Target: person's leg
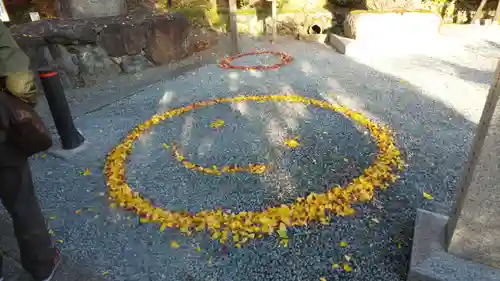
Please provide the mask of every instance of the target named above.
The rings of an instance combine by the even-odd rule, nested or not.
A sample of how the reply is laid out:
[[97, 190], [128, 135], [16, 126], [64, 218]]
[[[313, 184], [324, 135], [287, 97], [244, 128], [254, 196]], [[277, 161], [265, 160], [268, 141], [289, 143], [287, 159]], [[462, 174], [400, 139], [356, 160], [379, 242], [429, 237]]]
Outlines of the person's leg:
[[0, 197], [4, 206], [10, 214], [13, 222], [15, 235], [17, 239], [21, 255], [21, 263], [25, 269], [32, 275], [35, 280], [45, 280], [51, 275], [54, 268], [54, 260], [57, 254], [55, 248], [52, 246], [50, 237], [41, 211], [35, 193], [30, 170], [29, 164], [26, 160], [22, 165], [0, 167], [0, 181], [3, 185], [0, 189]]

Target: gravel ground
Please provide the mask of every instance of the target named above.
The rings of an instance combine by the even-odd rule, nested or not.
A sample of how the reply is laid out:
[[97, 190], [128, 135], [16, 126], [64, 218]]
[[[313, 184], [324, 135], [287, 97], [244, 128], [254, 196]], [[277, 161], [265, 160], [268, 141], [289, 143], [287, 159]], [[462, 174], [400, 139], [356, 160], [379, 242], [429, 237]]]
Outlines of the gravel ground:
[[[284, 39], [275, 45], [244, 38], [241, 45], [249, 51], [261, 48], [287, 52], [295, 58], [294, 62], [278, 70], [262, 72], [222, 70], [215, 65], [207, 65], [75, 120], [92, 145], [71, 164], [49, 157], [33, 159], [34, 173], [47, 216], [56, 216], [50, 223], [62, 248], [77, 260], [94, 268], [110, 280], [274, 280], [326, 280], [395, 281], [405, 280], [416, 208], [420, 207], [446, 213], [450, 209], [456, 184], [487, 92], [487, 88], [499, 46], [483, 38], [464, 40], [450, 33], [433, 53], [380, 58], [366, 57], [351, 58], [340, 55], [323, 45]], [[100, 171], [105, 154], [136, 124], [149, 118], [152, 114], [200, 100], [245, 94], [287, 94], [291, 93], [341, 103], [393, 128], [408, 165], [400, 180], [370, 203], [356, 206], [356, 216], [333, 219], [329, 226], [314, 225], [293, 229], [289, 248], [280, 247], [274, 237], [256, 240], [240, 249], [222, 246], [203, 235], [183, 237], [176, 231], [158, 232], [158, 226], [139, 224], [133, 215], [109, 207], [104, 196], [105, 188]], [[136, 189], [162, 206], [176, 210], [196, 210], [222, 207], [236, 211], [259, 209], [291, 200], [310, 191], [320, 191], [335, 183], [345, 183], [371, 163], [375, 149], [371, 139], [350, 121], [337, 114], [309, 107], [280, 103], [248, 103], [224, 104], [191, 112], [160, 124], [136, 143], [128, 168], [128, 180]], [[279, 168], [264, 176], [241, 174], [217, 178], [188, 170], [178, 164], [162, 144], [176, 142], [192, 161], [209, 166], [213, 164], [263, 162], [276, 164]], [[273, 57], [246, 57], [235, 61], [242, 64], [273, 63]], [[350, 256], [354, 270], [348, 273], [332, 268], [332, 264], [345, 262], [345, 255]], [[283, 139], [298, 136], [301, 145], [294, 150], [283, 146]], [[225, 125], [218, 129], [209, 128], [210, 122], [218, 119], [225, 120]], [[172, 249], [169, 243], [174, 240], [180, 243], [181, 249]], [[424, 191], [435, 196], [431, 202], [422, 197]], [[87, 167], [92, 173], [86, 176], [79, 174]], [[340, 248], [339, 241], [349, 242], [348, 246]], [[200, 245], [201, 252], [194, 251]]]

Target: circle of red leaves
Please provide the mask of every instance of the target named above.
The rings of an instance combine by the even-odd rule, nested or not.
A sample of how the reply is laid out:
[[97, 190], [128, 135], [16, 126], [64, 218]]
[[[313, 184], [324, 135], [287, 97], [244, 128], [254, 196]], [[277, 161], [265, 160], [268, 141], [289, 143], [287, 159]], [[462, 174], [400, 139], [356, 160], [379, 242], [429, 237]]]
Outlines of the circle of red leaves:
[[[224, 59], [219, 62], [219, 68], [229, 69], [252, 70], [271, 70], [279, 68], [288, 64], [294, 59], [291, 56], [283, 52], [269, 51], [257, 51], [259, 52], [254, 52], [242, 53], [234, 56], [228, 57]], [[245, 66], [237, 65], [233, 65], [231, 62], [236, 59], [246, 56], [260, 55], [263, 54], [270, 54], [275, 55], [279, 57], [281, 61], [280, 62], [270, 66], [264, 65]]]

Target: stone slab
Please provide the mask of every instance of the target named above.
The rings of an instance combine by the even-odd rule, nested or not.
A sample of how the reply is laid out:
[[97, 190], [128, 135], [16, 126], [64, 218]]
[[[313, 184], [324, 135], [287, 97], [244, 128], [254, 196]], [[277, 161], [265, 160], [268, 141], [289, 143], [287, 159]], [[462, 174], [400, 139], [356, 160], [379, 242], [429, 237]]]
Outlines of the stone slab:
[[445, 229], [449, 217], [420, 209], [417, 212], [417, 216], [414, 233], [410, 268], [407, 281], [495, 281], [500, 280], [500, 269], [498, 269], [473, 262], [468, 260], [462, 259], [446, 252], [445, 247]]
[[344, 25], [344, 32], [347, 37], [363, 41], [374, 43], [381, 41], [395, 42], [400, 41], [419, 41], [426, 38], [438, 35], [441, 22], [441, 17], [433, 13], [419, 13], [415, 12], [403, 13], [374, 13], [353, 11], [348, 15]]
[[328, 36], [327, 40], [327, 44], [328, 44], [333, 47], [336, 51], [342, 54], [348, 55], [352, 53], [354, 49], [355, 51], [356, 41], [353, 39], [349, 38], [338, 35], [337, 34], [329, 33]]

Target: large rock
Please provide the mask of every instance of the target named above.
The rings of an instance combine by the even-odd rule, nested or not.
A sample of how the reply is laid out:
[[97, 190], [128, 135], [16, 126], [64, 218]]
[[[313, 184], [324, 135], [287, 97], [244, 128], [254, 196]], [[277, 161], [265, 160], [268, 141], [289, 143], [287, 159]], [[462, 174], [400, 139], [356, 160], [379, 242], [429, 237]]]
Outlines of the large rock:
[[189, 20], [184, 16], [180, 14], [167, 14], [160, 17], [156, 17], [155, 21], [148, 22], [149, 28], [146, 36], [147, 40], [146, 49], [146, 55], [155, 63], [159, 65], [172, 61], [173, 59], [182, 57], [187, 54], [189, 43], [187, 39], [190, 31], [190, 28], [184, 28], [190, 26]]
[[127, 12], [125, 0], [57, 0], [58, 6], [59, 17], [64, 18], [88, 18], [110, 16], [116, 16], [125, 14]]
[[81, 19], [51, 19], [32, 22], [10, 28], [14, 37], [22, 49], [32, 55], [38, 47], [51, 44], [72, 45], [96, 44], [102, 47], [108, 55], [115, 57], [138, 54], [143, 50], [157, 63], [165, 63], [172, 59], [183, 56], [186, 51], [186, 40], [191, 28], [189, 20], [181, 14], [162, 14], [158, 15], [144, 14], [136, 14], [128, 16], [121, 16]]
[[105, 50], [98, 46], [92, 45], [88, 45], [86, 46], [76, 46], [72, 47], [71, 51], [77, 54], [77, 58], [79, 67], [80, 75], [86, 85], [94, 85], [106, 79], [110, 79], [119, 75], [121, 71], [120, 67], [110, 59]]
[[441, 23], [441, 17], [435, 13], [427, 12], [403, 12], [405, 13], [392, 12], [384, 13], [380, 12], [358, 11], [351, 11], [344, 22], [344, 33], [346, 37], [354, 39], [358, 41], [372, 42], [372, 43], [385, 41], [389, 42], [396, 41], [413, 41], [438, 36], [439, 30]]
[[375, 11], [405, 10], [413, 10], [421, 8], [422, 5], [420, 0], [331, 0], [331, 4], [332, 3], [339, 7], [346, 7], [352, 9], [365, 9]]
[[128, 74], [133, 74], [138, 73], [147, 69], [153, 67], [152, 63], [146, 58], [142, 55], [138, 54], [140, 55], [130, 56], [126, 56], [121, 59], [121, 63], [120, 64], [123, 71]]

